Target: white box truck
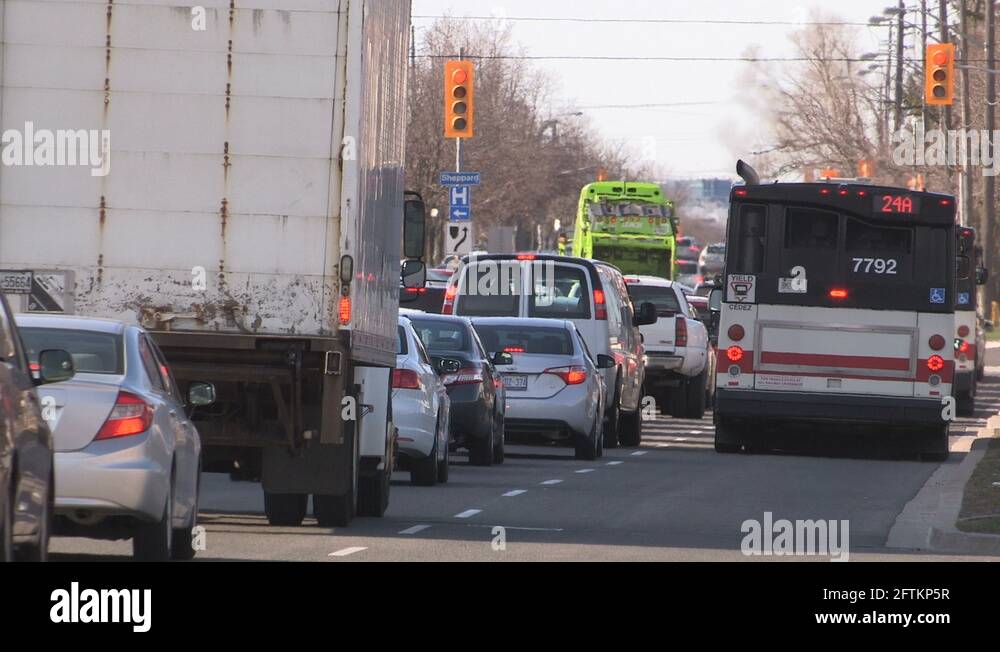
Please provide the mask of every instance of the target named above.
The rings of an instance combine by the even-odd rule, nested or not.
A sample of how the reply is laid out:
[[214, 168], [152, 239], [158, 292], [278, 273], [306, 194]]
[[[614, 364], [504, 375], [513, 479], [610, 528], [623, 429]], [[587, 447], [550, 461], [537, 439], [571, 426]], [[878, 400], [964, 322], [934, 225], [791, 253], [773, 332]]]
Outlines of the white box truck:
[[[194, 414], [203, 443], [203, 469], [262, 481], [267, 515], [272, 524], [299, 525], [310, 497], [320, 525], [346, 525], [355, 514], [381, 516], [387, 505], [395, 442], [390, 399], [405, 221], [408, 257], [422, 258], [423, 206], [417, 195], [404, 198], [404, 156], [410, 0], [205, 0], [182, 7], [165, 0], [95, 1], [2, 0], [1, 104], [5, 154], [0, 172], [0, 277], [12, 303], [25, 311], [57, 312], [138, 322], [154, 334], [182, 387], [196, 379], [215, 384], [218, 403]], [[422, 263], [414, 261], [412, 278], [422, 283]]]

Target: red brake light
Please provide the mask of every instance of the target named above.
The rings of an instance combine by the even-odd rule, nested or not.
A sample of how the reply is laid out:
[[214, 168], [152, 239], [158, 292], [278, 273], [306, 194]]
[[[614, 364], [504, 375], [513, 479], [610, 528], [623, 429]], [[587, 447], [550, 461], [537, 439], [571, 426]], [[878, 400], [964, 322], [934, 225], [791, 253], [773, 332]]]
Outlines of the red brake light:
[[517, 260], [522, 261], [533, 261], [537, 260], [535, 255], [527, 254], [522, 254], [517, 256]]
[[929, 358], [927, 362], [927, 366], [930, 371], [934, 373], [940, 372], [945, 366], [945, 362], [943, 358], [939, 355], [934, 355]]
[[526, 349], [522, 347], [506, 347], [503, 352], [508, 353], [525, 353]]
[[944, 207], [948, 207], [952, 205], [952, 201], [948, 199], [944, 199], [940, 200], [940, 205]]
[[39, 372], [41, 367], [39, 362], [33, 362], [29, 363], [29, 367], [30, 371], [35, 372]]
[[728, 330], [728, 336], [730, 340], [738, 342], [743, 340], [745, 336], [745, 329], [740, 325], [732, 325]]
[[820, 194], [824, 196], [827, 196], [831, 194], [831, 190], [828, 188], [824, 188], [820, 189]]
[[830, 298], [838, 300], [843, 300], [848, 298], [849, 294], [846, 289], [832, 289], [829, 293]]
[[452, 315], [454, 311], [454, 300], [458, 293], [458, 285], [449, 285], [446, 291], [442, 308], [442, 314], [447, 315]]
[[115, 404], [105, 422], [97, 435], [96, 440], [104, 440], [137, 435], [147, 431], [151, 425], [153, 416], [151, 407], [140, 397], [125, 391], [119, 391]]
[[739, 346], [732, 346], [727, 349], [726, 355], [729, 360], [734, 363], [739, 363], [744, 358], [745, 352], [743, 348]]
[[687, 347], [688, 343], [688, 336], [686, 318], [679, 315], [676, 319], [675, 342], [675, 347]]
[[341, 325], [346, 325], [351, 322], [352, 310], [351, 297], [345, 296], [340, 299], [338, 314], [339, 312], [339, 317]]
[[595, 318], [598, 320], [608, 320], [605, 295], [602, 289], [594, 289]]
[[428, 289], [424, 288], [408, 288], [407, 287], [406, 292], [410, 294], [426, 294]]
[[935, 351], [939, 351], [943, 349], [946, 345], [946, 341], [944, 337], [940, 335], [935, 335], [930, 338], [928, 343], [930, 348]]
[[747, 197], [748, 193], [749, 192], [745, 189], [735, 189], [734, 194], [738, 197]]
[[970, 344], [968, 343], [969, 342], [963, 341], [959, 347], [959, 352], [964, 354], [968, 354], [970, 352], [971, 348]]
[[574, 366], [572, 367], [565, 367], [549, 369], [542, 373], [559, 376], [567, 385], [578, 385], [584, 383], [587, 378], [587, 373], [585, 367]]
[[392, 385], [393, 389], [407, 389], [420, 390], [422, 387], [418, 376], [416, 372], [408, 369], [393, 369]]
[[959, 337], [963, 338], [969, 336], [970, 330], [968, 326], [964, 325], [959, 327], [958, 332]]

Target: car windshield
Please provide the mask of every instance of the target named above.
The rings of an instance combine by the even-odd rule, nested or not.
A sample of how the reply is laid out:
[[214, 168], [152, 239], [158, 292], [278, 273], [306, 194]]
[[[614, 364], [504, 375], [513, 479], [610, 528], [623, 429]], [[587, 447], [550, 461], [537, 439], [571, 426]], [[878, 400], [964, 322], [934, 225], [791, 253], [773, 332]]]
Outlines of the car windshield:
[[42, 351], [56, 349], [67, 350], [73, 359], [75, 371], [79, 373], [110, 374], [119, 375], [124, 373], [124, 367], [122, 349], [122, 338], [120, 334], [81, 330], [28, 327], [21, 327], [20, 331], [23, 342], [26, 348], [29, 361], [33, 368], [38, 364], [38, 356]]
[[548, 355], [574, 355], [574, 347], [569, 331], [563, 328], [511, 325], [492, 325], [476, 324], [475, 328], [490, 355], [500, 352]]
[[455, 352], [471, 350], [471, 343], [466, 328], [463, 324], [444, 321], [415, 319], [410, 321], [428, 352]]

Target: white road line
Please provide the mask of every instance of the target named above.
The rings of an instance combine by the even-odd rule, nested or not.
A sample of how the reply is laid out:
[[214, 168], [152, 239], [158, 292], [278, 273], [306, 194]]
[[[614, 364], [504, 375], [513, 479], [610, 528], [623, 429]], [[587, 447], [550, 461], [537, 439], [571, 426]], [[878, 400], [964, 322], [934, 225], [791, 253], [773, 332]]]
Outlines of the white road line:
[[425, 530], [430, 528], [432, 526], [424, 524], [419, 524], [421, 525], [416, 525], [407, 529], [400, 531], [399, 534], [404, 535], [414, 535]]
[[646, 452], [644, 451], [639, 451], [631, 454], [631, 456], [642, 456], [646, 455]]
[[490, 525], [470, 524], [466, 527], [481, 528], [489, 528], [502, 527], [506, 530], [518, 531], [541, 532], [561, 532], [566, 531], [562, 528], [544, 528], [522, 527], [506, 526]]
[[556, 485], [562, 483], [563, 481], [564, 480], [555, 479], [553, 480], [548, 480], [540, 483], [541, 485], [546, 486]]
[[528, 492], [525, 490], [513, 490], [503, 494], [503, 497], [515, 497], [523, 494]]
[[482, 512], [482, 510], [476, 509], [470, 509], [457, 514], [456, 514], [454, 518], [462, 519], [466, 519], [476, 515]]
[[607, 463], [607, 466], [615, 466], [623, 464], [623, 462], [619, 461], [613, 461]]
[[350, 547], [329, 554], [328, 557], [344, 557], [367, 550], [367, 547]]
[[592, 473], [596, 470], [594, 469], [583, 469], [575, 471], [576, 474], [587, 474]]

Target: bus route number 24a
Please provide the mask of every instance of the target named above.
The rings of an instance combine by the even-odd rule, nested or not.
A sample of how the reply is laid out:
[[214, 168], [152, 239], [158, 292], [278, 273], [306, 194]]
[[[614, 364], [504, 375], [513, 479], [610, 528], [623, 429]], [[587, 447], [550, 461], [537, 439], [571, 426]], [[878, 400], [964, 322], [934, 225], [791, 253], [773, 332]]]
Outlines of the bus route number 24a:
[[898, 261], [894, 259], [868, 258], [853, 258], [854, 268], [854, 273], [874, 274], [883, 275], [897, 275]]

